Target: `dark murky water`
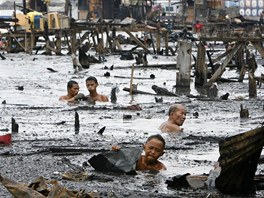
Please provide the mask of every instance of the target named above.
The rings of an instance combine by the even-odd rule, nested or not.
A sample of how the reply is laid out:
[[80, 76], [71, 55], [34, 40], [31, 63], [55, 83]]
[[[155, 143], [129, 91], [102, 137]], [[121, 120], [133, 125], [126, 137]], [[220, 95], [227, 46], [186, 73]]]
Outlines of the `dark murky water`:
[[[19, 125], [19, 133], [12, 136], [12, 146], [0, 148], [0, 153], [10, 152], [7, 156], [0, 156], [1, 175], [20, 182], [29, 183], [38, 176], [57, 179], [64, 185], [73, 189], [97, 190], [107, 197], [107, 192], [113, 191], [120, 197], [205, 197], [213, 192], [194, 190], [175, 190], [166, 188], [165, 180], [173, 176], [186, 173], [195, 174], [208, 174], [219, 157], [218, 148], [218, 139], [247, 131], [260, 126], [263, 121], [264, 91], [263, 87], [257, 89], [257, 98], [252, 99], [248, 97], [248, 83], [246, 79], [243, 83], [224, 83], [218, 84], [219, 96], [229, 92], [231, 97], [226, 101], [191, 98], [186, 96], [176, 97], [163, 97], [163, 103], [156, 103], [153, 95], [134, 95], [132, 99], [128, 92], [123, 91], [123, 87], [129, 87], [131, 71], [127, 68], [123, 69], [105, 70], [103, 66], [130, 66], [134, 61], [120, 61], [119, 56], [109, 56], [104, 64], [93, 65], [89, 70], [84, 70], [77, 74], [73, 73], [71, 60], [69, 56], [59, 56], [28, 55], [22, 53], [18, 54], [5, 54], [7, 60], [1, 61], [0, 72], [0, 101], [6, 100], [6, 105], [1, 104], [1, 129], [7, 128], [11, 130], [11, 117], [13, 117]], [[48, 146], [77, 146], [88, 148], [107, 150], [114, 144], [126, 146], [142, 145], [149, 135], [159, 133], [158, 126], [167, 118], [166, 113], [171, 103], [184, 103], [188, 109], [187, 118], [183, 126], [185, 132], [180, 135], [162, 134], [166, 141], [166, 152], [161, 159], [167, 166], [168, 170], [159, 174], [145, 173], [140, 173], [136, 176], [120, 175], [111, 175], [114, 181], [108, 182], [95, 180], [87, 182], [71, 182], [63, 180], [54, 172], [63, 172], [71, 169], [61, 162], [62, 154], [58, 155], [44, 152]], [[118, 86], [117, 104], [105, 103], [97, 103], [94, 108], [87, 108], [86, 104], [81, 104], [77, 111], [79, 113], [81, 126], [79, 134], [74, 134], [74, 115], [76, 107], [58, 101], [59, 96], [66, 94], [66, 84], [71, 78], [80, 83], [80, 92], [87, 94], [85, 79], [91, 75], [97, 76], [100, 85], [98, 91], [110, 96], [112, 86]], [[172, 90], [176, 80], [176, 70], [156, 68], [143, 69], [135, 68], [134, 77], [148, 77], [153, 73], [156, 79], [134, 80], [140, 90], [155, 93], [151, 88], [153, 84]], [[70, 155], [66, 156], [74, 163], [80, 165], [85, 161], [98, 152], [85, 152], [78, 155]], [[160, 56], [155, 60], [149, 54], [149, 63], [174, 63], [177, 58]], [[241, 119], [239, 115], [240, 104], [249, 109], [250, 119]], [[132, 103], [139, 104], [143, 111], [132, 111], [121, 109]], [[238, 77], [237, 71], [232, 70], [224, 72], [224, 77]], [[0, 197], [11, 197], [5, 188], [0, 185]], [[108, 175], [96, 173], [90, 166], [86, 167], [89, 172], [106, 178], [111, 177]], [[191, 85], [190, 94], [199, 95], [198, 91]], [[105, 125], [106, 129], [102, 136], [96, 133]], [[264, 71], [263, 67], [260, 62], [256, 75]], [[47, 71], [47, 66], [59, 71], [55, 73]], [[259, 190], [254, 197], [263, 197], [263, 193]], [[131, 115], [132, 119], [124, 120], [122, 115]], [[16, 86], [25, 86], [23, 91], [16, 90]], [[108, 71], [112, 76], [104, 78], [104, 73]], [[198, 118], [193, 117], [194, 112], [199, 112]], [[258, 166], [258, 174], [264, 167]], [[121, 78], [117, 76], [125, 76], [129, 78]], [[59, 125], [62, 120], [66, 124]]]

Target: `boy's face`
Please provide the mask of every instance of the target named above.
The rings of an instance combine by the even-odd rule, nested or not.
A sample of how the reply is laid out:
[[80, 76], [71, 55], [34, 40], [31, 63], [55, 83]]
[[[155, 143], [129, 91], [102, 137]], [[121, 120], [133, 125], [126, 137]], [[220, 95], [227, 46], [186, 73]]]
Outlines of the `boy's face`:
[[70, 90], [68, 90], [70, 94], [74, 96], [78, 94], [79, 90], [79, 85], [77, 84], [73, 84], [71, 88], [68, 89]]
[[92, 91], [96, 90], [96, 89], [98, 85], [94, 80], [89, 80], [86, 82], [86, 86], [88, 90], [88, 91]]
[[145, 157], [148, 164], [152, 164], [157, 162], [158, 158], [162, 156], [164, 153], [164, 147], [163, 142], [157, 139], [151, 139], [151, 140], [145, 143], [144, 145]]

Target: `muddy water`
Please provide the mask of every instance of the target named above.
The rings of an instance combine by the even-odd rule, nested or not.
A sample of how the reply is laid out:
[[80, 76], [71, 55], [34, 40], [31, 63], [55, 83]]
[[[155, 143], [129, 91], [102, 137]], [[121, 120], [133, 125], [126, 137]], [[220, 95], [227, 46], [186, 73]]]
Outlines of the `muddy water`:
[[[123, 87], [129, 87], [131, 71], [128, 67], [135, 61], [121, 61], [118, 56], [106, 56], [107, 63], [92, 65], [90, 69], [82, 71], [76, 74], [73, 70], [70, 56], [58, 56], [28, 55], [21, 53], [19, 54], [6, 54], [6, 60], [1, 61], [0, 72], [0, 101], [6, 100], [6, 104], [1, 104], [1, 129], [11, 129], [11, 117], [13, 117], [19, 125], [19, 133], [12, 136], [12, 146], [0, 148], [1, 153], [8, 152], [15, 155], [0, 156], [1, 174], [15, 180], [28, 183], [39, 175], [60, 180], [64, 186], [77, 189], [97, 190], [106, 193], [112, 190], [121, 197], [174, 197], [205, 197], [212, 192], [187, 190], [177, 191], [166, 187], [165, 180], [173, 176], [186, 173], [195, 174], [208, 174], [219, 157], [218, 148], [218, 139], [241, 133], [260, 126], [263, 121], [264, 92], [262, 87], [257, 89], [258, 97], [253, 99], [248, 97], [248, 83], [246, 79], [243, 83], [224, 83], [218, 84], [219, 96], [229, 91], [230, 95], [228, 101], [200, 99], [183, 95], [179, 97], [169, 97], [163, 96], [163, 103], [156, 103], [153, 95], [135, 95], [131, 97], [128, 92], [123, 91]], [[37, 153], [49, 146], [78, 146], [106, 150], [113, 144], [118, 144], [125, 147], [142, 145], [149, 135], [161, 133], [157, 128], [167, 117], [167, 111], [171, 103], [184, 103], [188, 109], [187, 118], [183, 126], [185, 132], [179, 135], [162, 133], [166, 141], [166, 152], [161, 159], [166, 165], [168, 170], [159, 174], [149, 173], [140, 173], [136, 176], [110, 175], [95, 173], [91, 167], [85, 167], [89, 172], [105, 178], [111, 177], [114, 181], [108, 182], [97, 180], [79, 183], [66, 181], [54, 173], [67, 171], [71, 169], [60, 161], [63, 156], [49, 153]], [[97, 76], [99, 83], [98, 91], [109, 96], [113, 86], [118, 86], [117, 104], [107, 103], [98, 103], [94, 106], [88, 106], [84, 103], [74, 107], [58, 101], [59, 96], [66, 94], [66, 84], [72, 78], [80, 84], [80, 92], [87, 94], [85, 80], [90, 75]], [[137, 85], [139, 90], [154, 93], [151, 88], [153, 84], [173, 90], [176, 80], [176, 70], [172, 69], [150, 68], [135, 68], [134, 77], [144, 77], [148, 78], [151, 74], [155, 74], [155, 79], [134, 79], [133, 83]], [[66, 156], [74, 163], [80, 165], [97, 152], [89, 152], [84, 154]], [[149, 54], [149, 64], [175, 63], [176, 57], [160, 56], [156, 59]], [[81, 127], [78, 135], [74, 133], [74, 114], [76, 109], [79, 114]], [[239, 116], [240, 104], [249, 109], [250, 118], [242, 120]], [[131, 104], [137, 104], [143, 109], [140, 111], [131, 111], [123, 109]], [[224, 72], [224, 77], [238, 77], [237, 71], [232, 70]], [[6, 189], [0, 186], [0, 197], [11, 197]], [[190, 93], [197, 96], [202, 92], [195, 89], [192, 83]], [[259, 59], [259, 67], [256, 74], [260, 75], [264, 70]], [[102, 136], [97, 133], [103, 126], [107, 126]], [[132, 119], [123, 119], [123, 115], [132, 115]], [[104, 69], [105, 66], [109, 67], [114, 64], [114, 70]], [[16, 86], [24, 86], [24, 91], [18, 90]], [[258, 191], [255, 197], [262, 197], [262, 192]], [[48, 67], [52, 68], [58, 72], [49, 72]], [[104, 77], [105, 72], [110, 72], [110, 77]], [[259, 165], [257, 174], [264, 168]], [[196, 112], [200, 113], [197, 118], [192, 114]], [[58, 124], [64, 120], [66, 124]], [[118, 76], [128, 77], [122, 79]]]

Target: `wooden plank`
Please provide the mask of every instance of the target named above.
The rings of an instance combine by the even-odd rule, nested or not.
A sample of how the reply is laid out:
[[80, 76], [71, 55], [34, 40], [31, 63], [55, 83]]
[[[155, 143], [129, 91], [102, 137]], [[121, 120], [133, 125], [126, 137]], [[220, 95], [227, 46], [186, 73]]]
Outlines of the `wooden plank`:
[[214, 82], [219, 78], [220, 78], [223, 73], [225, 70], [225, 68], [227, 65], [231, 60], [236, 53], [243, 45], [244, 44], [241, 43], [237, 44], [231, 51], [230, 49], [230, 53], [229, 53], [226, 58], [221, 65], [216, 71], [211, 78], [205, 85], [205, 87], [211, 87]]
[[227, 50], [222, 54], [217, 57], [218, 58], [212, 59], [212, 63], [215, 63], [219, 61], [223, 58], [229, 54], [230, 50]]
[[[145, 77], [134, 77], [134, 79], [147, 80], [152, 80], [155, 78]], [[114, 78], [121, 78], [125, 79], [129, 79], [132, 77], [126, 76], [121, 76], [115, 75]]]
[[150, 53], [150, 52], [146, 46], [140, 41], [130, 32], [128, 28], [124, 28], [124, 30], [131, 38], [132, 39], [141, 47], [147, 52]]
[[[156, 95], [156, 94], [148, 92], [137, 90], [132, 90], [132, 93], [135, 94], [141, 94], [152, 95]], [[125, 88], [127, 87], [123, 88], [123, 91], [130, 92], [130, 88]]]
[[259, 128], [253, 129], [244, 133], [238, 134], [234, 136], [225, 138], [225, 139], [219, 141], [219, 150], [221, 150], [225, 148], [230, 146], [239, 141], [243, 141], [242, 140], [250, 138], [258, 134], [259, 133], [264, 133], [264, 126]]
[[219, 141], [219, 146], [220, 156], [218, 160], [222, 170], [220, 176], [216, 180], [216, 186], [222, 193], [239, 195], [240, 194], [247, 194], [251, 193], [254, 189], [254, 178], [259, 159], [264, 143], [264, 126], [262, 127], [250, 130], [244, 133], [229, 137], [223, 140]]

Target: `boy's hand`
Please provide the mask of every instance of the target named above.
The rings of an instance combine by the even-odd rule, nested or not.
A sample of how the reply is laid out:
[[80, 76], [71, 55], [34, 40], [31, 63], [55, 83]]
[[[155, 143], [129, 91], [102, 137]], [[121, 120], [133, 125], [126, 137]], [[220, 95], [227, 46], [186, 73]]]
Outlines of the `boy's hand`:
[[84, 94], [80, 93], [75, 96], [74, 97], [74, 98], [76, 101], [80, 100], [84, 100], [85, 98]]

